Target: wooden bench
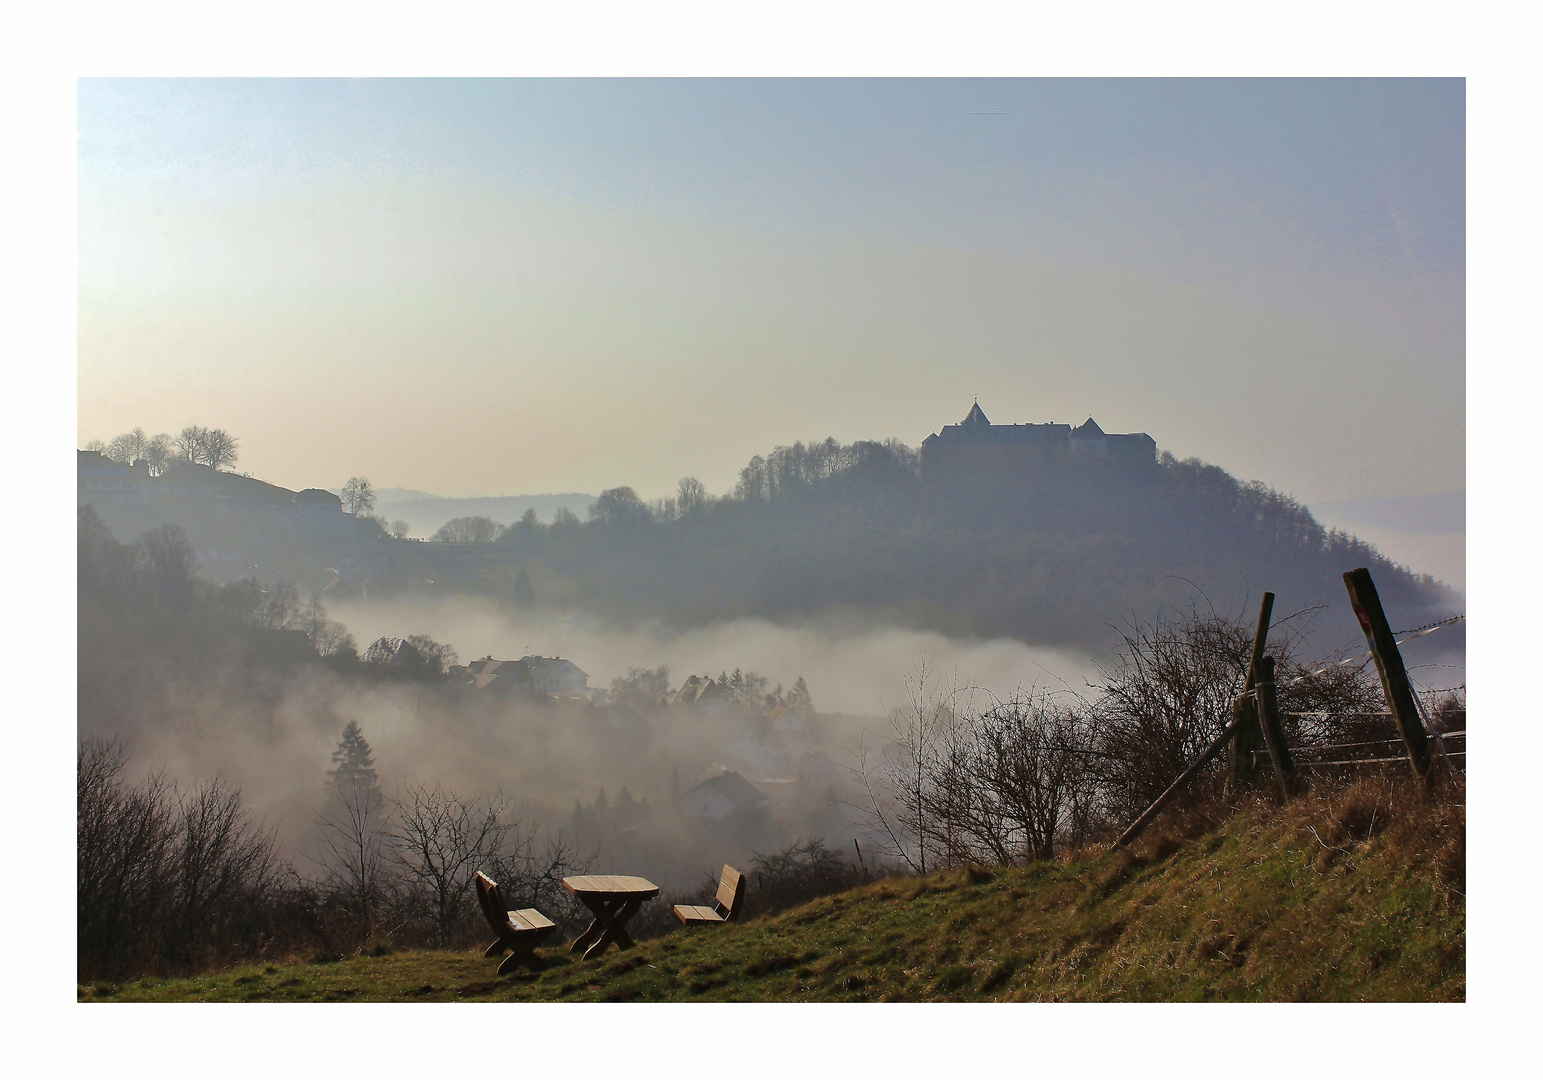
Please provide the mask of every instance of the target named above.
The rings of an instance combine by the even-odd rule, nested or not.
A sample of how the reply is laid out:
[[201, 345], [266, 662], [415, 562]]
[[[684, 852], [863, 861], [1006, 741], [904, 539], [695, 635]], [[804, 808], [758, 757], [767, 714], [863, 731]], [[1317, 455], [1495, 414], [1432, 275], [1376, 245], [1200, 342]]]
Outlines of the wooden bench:
[[712, 906], [676, 905], [673, 909], [675, 916], [684, 924], [721, 924], [735, 921], [742, 907], [745, 895], [746, 877], [731, 866], [724, 865], [715, 901]]
[[497, 975], [507, 974], [523, 963], [536, 973], [544, 969], [545, 962], [533, 952], [537, 942], [555, 930], [557, 925], [534, 908], [515, 911], [506, 909], [497, 883], [479, 871], [475, 880], [479, 901], [489, 923], [497, 934], [497, 938], [484, 952], [485, 957], [501, 956], [506, 950], [511, 954], [498, 966]]

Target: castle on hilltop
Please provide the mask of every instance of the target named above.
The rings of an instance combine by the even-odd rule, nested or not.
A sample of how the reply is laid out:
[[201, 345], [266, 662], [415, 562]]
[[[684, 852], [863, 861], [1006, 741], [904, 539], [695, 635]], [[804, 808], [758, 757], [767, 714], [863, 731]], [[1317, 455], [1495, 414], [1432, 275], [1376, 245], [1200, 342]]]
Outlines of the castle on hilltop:
[[1047, 464], [1068, 458], [1101, 459], [1132, 466], [1154, 464], [1157, 453], [1155, 440], [1146, 433], [1106, 434], [1090, 416], [1081, 426], [1054, 423], [992, 425], [977, 401], [961, 423], [944, 426], [939, 432], [928, 436], [920, 446], [922, 474], [937, 474], [958, 467], [974, 470], [997, 466], [1009, 467], [1035, 461]]

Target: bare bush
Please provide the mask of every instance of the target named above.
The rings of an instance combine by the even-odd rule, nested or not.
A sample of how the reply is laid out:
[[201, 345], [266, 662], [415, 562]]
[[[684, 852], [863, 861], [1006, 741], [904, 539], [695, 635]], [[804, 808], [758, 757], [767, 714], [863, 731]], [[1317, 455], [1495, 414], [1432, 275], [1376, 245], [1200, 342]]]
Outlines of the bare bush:
[[[890, 737], [876, 750], [864, 743], [853, 773], [862, 794], [857, 808], [883, 843], [883, 852], [918, 873], [969, 863], [1006, 864], [1048, 858], [1110, 836], [1154, 801], [1213, 742], [1230, 719], [1232, 703], [1246, 685], [1254, 627], [1242, 617], [1190, 610], [1177, 619], [1133, 626], [1088, 695], [1035, 690], [979, 707], [969, 692], [940, 685], [923, 663], [908, 682], [909, 704], [892, 715]], [[1392, 725], [1381, 713], [1381, 689], [1360, 664], [1301, 663], [1295, 656], [1314, 611], [1305, 610], [1274, 623], [1267, 652], [1275, 661], [1277, 693], [1287, 742], [1304, 755], [1348, 743]], [[1208, 814], [1200, 804], [1221, 806], [1221, 767], [1218, 762], [1192, 782], [1173, 812]], [[1459, 706], [1444, 703], [1445, 715], [1456, 716]]]
[[1252, 629], [1241, 619], [1201, 614], [1193, 608], [1180, 620], [1128, 627], [1114, 660], [1092, 687], [1096, 700], [1092, 708], [1097, 735], [1099, 781], [1107, 810], [1117, 817], [1128, 818], [1146, 808], [1213, 741], [1230, 719], [1232, 700], [1243, 690], [1252, 653]]
[[1096, 771], [1091, 766], [1095, 740], [1084, 700], [1035, 689], [982, 707], [953, 687], [938, 687], [923, 664], [908, 683], [909, 705], [892, 715], [892, 736], [870, 768], [864, 747], [854, 774], [864, 795], [858, 807], [876, 833], [888, 842], [880, 854], [900, 859], [915, 873], [970, 863], [1012, 863], [1052, 857], [1063, 845], [1084, 843], [1096, 828], [1099, 803]]
[[[811, 837], [769, 854], [758, 853], [753, 856], [741, 918], [768, 915], [819, 897], [851, 889], [864, 880], [862, 871], [826, 845], [820, 837]], [[718, 879], [714, 874], [710, 887], [715, 895]]]
[[77, 761], [77, 873], [78, 971], [82, 978], [150, 970], [188, 971], [225, 958], [258, 955], [271, 946], [303, 934], [309, 900], [290, 867], [278, 858], [274, 834], [252, 823], [239, 793], [216, 779], [183, 794], [160, 773], [134, 786], [123, 781], [127, 752], [116, 742], [86, 741], [79, 745]]
[[949, 756], [942, 789], [950, 794], [938, 811], [955, 817], [955, 847], [949, 862], [991, 862], [1003, 864], [1052, 858], [1063, 844], [1081, 845], [1092, 827], [1095, 802], [1089, 754], [1093, 740], [1090, 726], [1078, 700], [1059, 700], [1051, 693], [1032, 691], [983, 711], [965, 713], [958, 750]]

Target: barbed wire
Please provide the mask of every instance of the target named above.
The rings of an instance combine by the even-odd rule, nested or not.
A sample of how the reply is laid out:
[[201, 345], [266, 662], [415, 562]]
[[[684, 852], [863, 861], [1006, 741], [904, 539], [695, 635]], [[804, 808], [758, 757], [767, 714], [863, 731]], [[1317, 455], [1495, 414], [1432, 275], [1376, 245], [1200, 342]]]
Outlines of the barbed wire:
[[[1374, 657], [1374, 652], [1368, 651], [1322, 667], [1279, 684], [1282, 687], [1288, 687], [1330, 671], [1360, 661], [1362, 666]], [[1395, 645], [1400, 646], [1415, 638], [1427, 635], [1466, 618], [1464, 613], [1409, 631], [1399, 631], [1405, 637], [1396, 637]]]
[[1446, 625], [1460, 621], [1466, 618], [1466, 614], [1459, 614], [1409, 630], [1402, 630], [1395, 632], [1394, 636], [1405, 634], [1413, 636], [1425, 634]]

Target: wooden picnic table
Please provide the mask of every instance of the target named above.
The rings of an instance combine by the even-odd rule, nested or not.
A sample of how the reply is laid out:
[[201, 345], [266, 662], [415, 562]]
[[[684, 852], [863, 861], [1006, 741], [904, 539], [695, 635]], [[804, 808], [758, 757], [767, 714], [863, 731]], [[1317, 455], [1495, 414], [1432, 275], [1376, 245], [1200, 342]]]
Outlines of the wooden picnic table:
[[644, 878], [633, 876], [603, 875], [583, 875], [563, 879], [562, 884], [565, 890], [576, 897], [594, 916], [592, 923], [572, 944], [570, 951], [585, 949], [584, 958], [589, 959], [598, 955], [613, 941], [623, 950], [634, 945], [624, 926], [636, 913], [644, 901], [658, 895], [660, 888]]

